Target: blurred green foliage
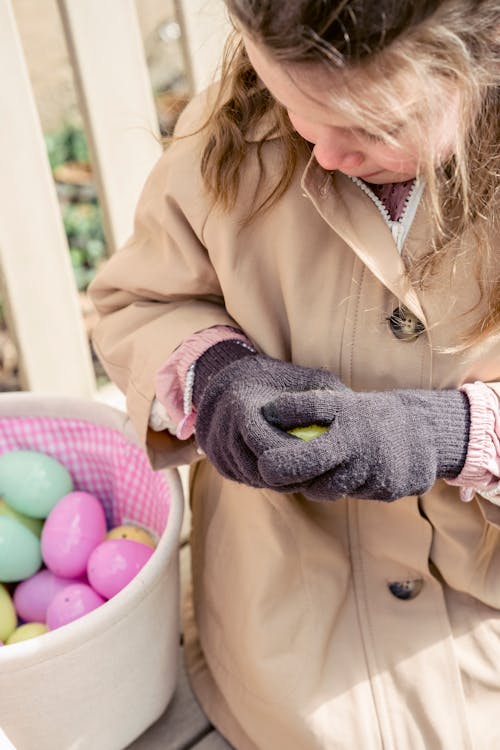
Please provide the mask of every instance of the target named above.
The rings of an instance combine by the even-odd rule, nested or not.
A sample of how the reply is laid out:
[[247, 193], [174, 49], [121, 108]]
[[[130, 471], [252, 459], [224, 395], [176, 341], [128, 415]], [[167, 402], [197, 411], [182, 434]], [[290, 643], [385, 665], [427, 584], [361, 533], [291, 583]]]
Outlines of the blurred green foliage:
[[[95, 275], [97, 267], [106, 254], [106, 245], [101, 212], [94, 190], [80, 190], [75, 185], [75, 191], [66, 192], [66, 197], [61, 197], [62, 191], [59, 192], [63, 222], [68, 241], [71, 261], [76, 284], [80, 291], [85, 290]], [[67, 163], [77, 162], [89, 165], [89, 152], [84, 132], [81, 127], [71, 124], [65, 124], [60, 130], [44, 135], [50, 164], [53, 170]]]
[[53, 169], [69, 161], [76, 161], [85, 163], [89, 163], [89, 155], [87, 143], [83, 129], [77, 125], [71, 124], [66, 124], [58, 130], [45, 135], [45, 141], [51, 168]]
[[105, 240], [102, 225], [101, 212], [98, 205], [90, 203], [69, 203], [62, 206], [62, 213], [64, 226], [69, 244], [71, 261], [76, 283], [79, 290], [85, 290], [93, 278], [99, 263], [105, 254]]

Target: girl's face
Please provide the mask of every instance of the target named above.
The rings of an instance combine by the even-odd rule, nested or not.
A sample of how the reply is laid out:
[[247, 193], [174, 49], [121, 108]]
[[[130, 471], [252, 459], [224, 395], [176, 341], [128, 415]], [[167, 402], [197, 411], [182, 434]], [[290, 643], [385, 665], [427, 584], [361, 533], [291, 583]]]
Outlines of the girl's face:
[[[365, 98], [371, 112], [377, 112], [377, 120], [383, 123], [387, 133], [395, 142], [387, 142], [378, 134], [374, 134], [334, 108], [334, 97], [329, 95], [335, 91], [335, 73], [317, 69], [311, 75], [311, 68], [294, 70], [293, 75], [273, 60], [249, 38], [244, 35], [245, 46], [252, 66], [272, 96], [286, 108], [293, 127], [303, 138], [314, 145], [314, 155], [318, 163], [327, 170], [335, 170], [378, 184], [410, 180], [418, 174], [423, 149], [430, 150], [436, 163], [452, 155], [457, 128], [459, 104], [458, 90], [443, 82], [441, 87], [433, 88], [435, 101], [426, 101], [426, 117], [423, 122], [419, 102], [425, 101], [427, 93], [421, 81], [414, 81], [410, 87], [407, 81], [398, 93], [398, 115], [377, 110], [377, 101], [371, 101], [368, 86]], [[362, 85], [361, 81], [353, 75], [352, 86]]]

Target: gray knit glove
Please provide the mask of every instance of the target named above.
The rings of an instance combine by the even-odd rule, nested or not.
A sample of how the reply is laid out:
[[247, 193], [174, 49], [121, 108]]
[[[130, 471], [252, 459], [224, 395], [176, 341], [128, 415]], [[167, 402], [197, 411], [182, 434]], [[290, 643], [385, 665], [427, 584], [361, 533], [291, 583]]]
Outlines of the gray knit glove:
[[287, 444], [268, 449], [259, 459], [258, 469], [266, 483], [278, 491], [301, 484], [301, 492], [311, 498], [333, 500], [344, 495], [385, 500], [423, 493], [439, 478], [454, 478], [460, 473], [466, 458], [470, 422], [468, 397], [459, 390], [398, 390], [383, 392], [357, 393], [345, 387], [332, 391], [311, 391], [307, 393], [284, 393], [264, 406], [263, 413], [268, 421], [283, 431], [315, 423], [329, 426], [328, 430], [308, 443], [287, 435]]
[[[342, 386], [335, 376], [325, 371], [302, 367], [254, 353], [233, 341], [225, 341], [212, 346], [196, 361], [193, 397], [193, 402], [197, 412], [195, 429], [197, 441], [211, 462], [224, 477], [255, 487], [268, 487], [258, 468], [259, 459], [266, 451], [286, 449], [292, 438], [269, 424], [263, 416], [262, 407], [281, 393], [306, 392], [310, 389], [327, 389], [331, 390]], [[290, 491], [283, 488], [282, 492]]]

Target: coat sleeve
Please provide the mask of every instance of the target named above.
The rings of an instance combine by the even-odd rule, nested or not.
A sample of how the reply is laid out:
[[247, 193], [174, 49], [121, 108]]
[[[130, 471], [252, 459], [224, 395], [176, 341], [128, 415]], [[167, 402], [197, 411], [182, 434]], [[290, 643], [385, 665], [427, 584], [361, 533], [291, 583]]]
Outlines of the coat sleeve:
[[171, 354], [186, 338], [203, 329], [217, 325], [238, 326], [225, 310], [223, 295], [204, 243], [203, 229], [213, 205], [204, 191], [200, 171], [200, 158], [203, 141], [201, 133], [190, 135], [202, 122], [203, 108], [198, 98], [188, 105], [179, 122], [176, 134], [181, 136], [164, 153], [147, 180], [137, 207], [133, 233], [126, 245], [104, 264], [88, 290], [100, 317], [92, 337], [95, 350], [109, 376], [126, 395], [128, 412], [140, 440], [147, 448], [154, 468], [192, 462], [197, 456], [194, 440], [180, 441], [166, 431], [157, 434], [148, 428], [148, 421], [155, 394], [155, 375]]

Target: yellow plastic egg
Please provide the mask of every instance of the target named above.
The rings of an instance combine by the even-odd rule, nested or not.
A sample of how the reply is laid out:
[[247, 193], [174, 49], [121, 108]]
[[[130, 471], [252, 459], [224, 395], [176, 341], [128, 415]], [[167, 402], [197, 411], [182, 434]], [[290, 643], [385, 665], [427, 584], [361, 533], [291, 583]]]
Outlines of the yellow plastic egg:
[[14, 605], [10, 595], [7, 589], [4, 585], [0, 584], [0, 641], [6, 641], [16, 628], [17, 622], [17, 618]]
[[308, 441], [312, 440], [320, 435], [325, 432], [328, 428], [325, 426], [315, 424], [302, 427], [298, 427], [288, 430], [288, 433], [304, 441]]
[[29, 622], [22, 625], [15, 629], [6, 642], [6, 645], [9, 645], [33, 638], [48, 632], [48, 626], [44, 623]]
[[152, 548], [156, 548], [156, 543], [152, 535], [143, 528], [130, 524], [126, 524], [114, 528], [109, 531], [106, 536], [106, 539], [119, 539], [121, 538], [126, 539], [144, 544]]

